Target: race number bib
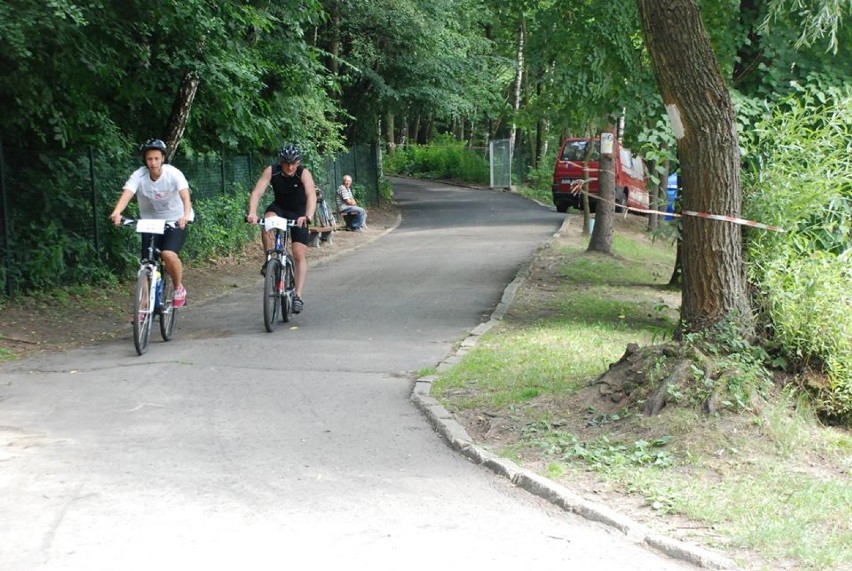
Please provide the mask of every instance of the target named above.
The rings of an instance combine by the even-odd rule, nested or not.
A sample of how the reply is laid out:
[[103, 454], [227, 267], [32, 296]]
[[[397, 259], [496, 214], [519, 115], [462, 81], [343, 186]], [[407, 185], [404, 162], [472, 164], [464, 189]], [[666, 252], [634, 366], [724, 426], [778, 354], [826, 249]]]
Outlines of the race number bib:
[[137, 221], [136, 228], [136, 233], [164, 234], [166, 222], [166, 220], [156, 219], [141, 219]]

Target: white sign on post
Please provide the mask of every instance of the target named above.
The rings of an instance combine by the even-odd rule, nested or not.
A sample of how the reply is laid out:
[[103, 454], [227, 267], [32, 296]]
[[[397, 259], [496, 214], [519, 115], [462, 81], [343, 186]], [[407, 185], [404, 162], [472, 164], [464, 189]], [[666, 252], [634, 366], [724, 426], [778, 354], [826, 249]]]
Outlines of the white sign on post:
[[604, 155], [612, 155], [614, 148], [614, 134], [605, 132], [601, 134], [601, 138], [600, 153]]

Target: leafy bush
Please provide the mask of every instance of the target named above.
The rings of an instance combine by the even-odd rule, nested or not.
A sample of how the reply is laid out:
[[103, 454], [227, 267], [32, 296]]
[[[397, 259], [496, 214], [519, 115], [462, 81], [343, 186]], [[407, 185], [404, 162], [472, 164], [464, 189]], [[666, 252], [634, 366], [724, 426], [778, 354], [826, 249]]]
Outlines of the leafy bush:
[[538, 166], [534, 168], [530, 165], [524, 182], [532, 189], [538, 191], [550, 193], [553, 181], [554, 166], [556, 159], [556, 155], [559, 146], [551, 145], [547, 153], [540, 158]]
[[414, 145], [397, 149], [383, 159], [387, 173], [435, 179], [441, 178], [488, 184], [489, 178], [489, 167], [487, 157], [480, 151], [468, 148], [462, 143], [445, 136], [439, 138], [431, 145]]
[[185, 248], [181, 253], [181, 257], [190, 260], [210, 259], [222, 256], [232, 255], [240, 251], [244, 245], [252, 241], [256, 235], [256, 228], [244, 221], [248, 191], [236, 188], [232, 194], [208, 196], [194, 201], [193, 208], [196, 214], [196, 220], [190, 227]]
[[757, 287], [757, 298], [773, 340], [793, 366], [800, 370], [809, 369], [825, 372], [827, 383], [809, 383], [821, 415], [852, 421], [852, 298], [849, 287], [852, 277], [852, 152], [849, 142], [852, 138], [852, 98], [846, 94], [801, 89], [799, 93], [780, 102], [765, 120], [756, 122], [751, 130], [744, 132], [743, 142], [749, 151], [745, 161], [751, 167], [744, 170], [745, 212], [746, 217], [780, 226], [785, 232], [750, 231], [747, 235], [750, 278]]

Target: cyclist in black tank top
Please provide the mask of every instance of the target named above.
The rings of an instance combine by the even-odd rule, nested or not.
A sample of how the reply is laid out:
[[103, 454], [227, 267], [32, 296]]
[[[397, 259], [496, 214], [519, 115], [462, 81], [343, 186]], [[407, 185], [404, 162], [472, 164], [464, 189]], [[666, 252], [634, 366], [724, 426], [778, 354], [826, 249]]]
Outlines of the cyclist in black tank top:
[[[274, 200], [264, 211], [264, 217], [279, 216], [297, 220], [297, 226], [291, 229], [293, 257], [295, 262], [296, 283], [293, 313], [300, 313], [303, 307], [301, 296], [307, 272], [306, 252], [310, 237], [307, 226], [313, 218], [316, 207], [316, 189], [312, 175], [309, 170], [301, 166], [302, 155], [298, 147], [288, 143], [279, 150], [279, 163], [265, 167], [250, 196], [248, 208], [247, 222], [256, 223], [258, 219], [256, 214], [259, 201], [271, 184], [274, 194]], [[273, 248], [273, 239], [271, 233], [265, 231], [262, 235], [265, 261], [267, 250]]]
[[275, 164], [271, 166], [271, 183], [274, 193], [274, 203], [286, 211], [294, 213], [298, 215], [304, 215], [307, 204], [307, 200], [305, 192], [305, 186], [302, 180], [302, 176], [305, 170], [300, 164], [292, 175], [288, 175], [281, 164]]

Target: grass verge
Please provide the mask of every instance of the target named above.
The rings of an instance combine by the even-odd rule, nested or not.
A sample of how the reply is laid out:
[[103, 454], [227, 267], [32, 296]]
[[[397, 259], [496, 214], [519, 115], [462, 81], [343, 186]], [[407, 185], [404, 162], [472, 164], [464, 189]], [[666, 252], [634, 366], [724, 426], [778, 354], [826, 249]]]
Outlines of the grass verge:
[[627, 343], [645, 345], [668, 340], [678, 317], [679, 294], [665, 287], [675, 255], [670, 244], [652, 242], [639, 232], [619, 232], [614, 243], [615, 257], [587, 254], [580, 232], [569, 232], [541, 255], [503, 322], [486, 334], [458, 365], [439, 375], [431, 392], [465, 425], [473, 438], [488, 448], [600, 501], [602, 496], [618, 510], [674, 536], [724, 551], [747, 569], [851, 569], [852, 560], [852, 433], [818, 424], [807, 407], [779, 385], [770, 398], [756, 401], [738, 414], [727, 411], [712, 416], [688, 405], [665, 408], [659, 416], [646, 417], [634, 407], [615, 404], [592, 382], [623, 354]]

